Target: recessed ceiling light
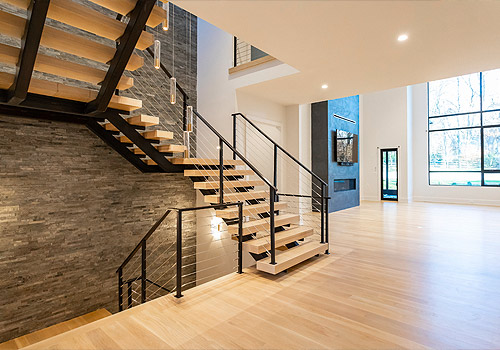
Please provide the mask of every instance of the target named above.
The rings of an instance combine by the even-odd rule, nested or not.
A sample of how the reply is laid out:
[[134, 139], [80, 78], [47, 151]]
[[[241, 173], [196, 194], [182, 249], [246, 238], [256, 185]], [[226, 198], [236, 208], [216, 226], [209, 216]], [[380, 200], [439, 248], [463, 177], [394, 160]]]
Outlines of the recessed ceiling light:
[[328, 87], [328, 85], [326, 84], [324, 84], [320, 87], [323, 89], [327, 89]]
[[397, 40], [401, 42], [406, 41], [408, 39], [408, 35], [406, 34], [403, 34], [399, 35]]

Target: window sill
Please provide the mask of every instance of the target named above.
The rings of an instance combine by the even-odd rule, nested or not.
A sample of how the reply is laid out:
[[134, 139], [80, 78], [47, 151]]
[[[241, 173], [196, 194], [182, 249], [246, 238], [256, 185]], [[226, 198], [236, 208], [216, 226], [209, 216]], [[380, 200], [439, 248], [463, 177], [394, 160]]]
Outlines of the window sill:
[[253, 61], [248, 62], [229, 69], [229, 74], [233, 74], [239, 72], [252, 68], [256, 67], [263, 64], [276, 60], [277, 59], [269, 55], [268, 56], [262, 57]]

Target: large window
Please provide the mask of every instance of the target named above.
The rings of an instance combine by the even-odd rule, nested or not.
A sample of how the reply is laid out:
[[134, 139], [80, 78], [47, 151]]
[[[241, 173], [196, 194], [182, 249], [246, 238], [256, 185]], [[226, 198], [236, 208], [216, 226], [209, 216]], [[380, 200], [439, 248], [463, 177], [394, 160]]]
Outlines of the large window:
[[467, 75], [428, 83], [429, 159], [429, 185], [496, 186], [500, 186], [500, 69], [491, 71]]

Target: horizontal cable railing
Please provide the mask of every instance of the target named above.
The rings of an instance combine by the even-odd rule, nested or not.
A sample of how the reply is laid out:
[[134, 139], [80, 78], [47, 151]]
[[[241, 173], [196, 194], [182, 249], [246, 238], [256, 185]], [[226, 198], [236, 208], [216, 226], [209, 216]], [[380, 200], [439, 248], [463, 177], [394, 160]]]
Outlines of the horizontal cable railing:
[[236, 37], [234, 37], [233, 48], [233, 66], [236, 67], [243, 64], [251, 62], [263, 57], [269, 56], [268, 54], [261, 50], [251, 45]]
[[[203, 283], [208, 279], [219, 277], [235, 270], [242, 274], [243, 255], [242, 242], [243, 206], [242, 202], [227, 203], [185, 208], [173, 208], [167, 210], [138, 243], [117, 270], [118, 278], [118, 302], [120, 311], [174, 292], [176, 297], [181, 298], [184, 290]], [[238, 206], [238, 234], [234, 236], [224, 231], [223, 226], [213, 228], [214, 210], [230, 208]], [[172, 213], [178, 214], [172, 220], [168, 220]], [[214, 248], [216, 244], [220, 245]]]

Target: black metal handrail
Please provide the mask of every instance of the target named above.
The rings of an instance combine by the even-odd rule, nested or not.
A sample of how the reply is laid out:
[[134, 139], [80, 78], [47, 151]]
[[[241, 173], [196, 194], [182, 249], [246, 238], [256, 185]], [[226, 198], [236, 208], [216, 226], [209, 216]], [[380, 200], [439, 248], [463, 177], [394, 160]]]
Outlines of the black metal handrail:
[[[231, 203], [214, 204], [203, 206], [183, 208], [170, 208], [164, 214], [151, 228], [127, 257], [117, 270], [118, 276], [118, 297], [119, 311], [123, 311], [123, 287], [127, 284], [128, 294], [128, 305], [131, 306], [131, 294], [132, 282], [141, 281], [141, 303], [146, 302], [146, 283], [150, 283], [170, 293], [171, 291], [156, 283], [147, 278], [146, 251], [146, 247], [147, 241], [172, 211], [177, 212], [176, 243], [176, 298], [182, 297], [182, 263], [183, 255], [182, 251], [183, 247], [182, 236], [182, 218], [184, 212], [201, 210], [206, 209], [217, 209], [226, 208], [232, 206], [238, 206], [238, 273], [242, 274], [243, 260], [243, 202], [235, 202]], [[141, 275], [124, 281], [123, 278], [123, 270], [126, 266], [139, 250], [141, 248]]]
[[275, 146], [279, 149], [295, 162], [301, 167], [309, 173], [324, 185], [328, 186], [329, 185], [316, 174], [293, 156], [265, 133], [259, 128], [251, 121], [245, 116], [241, 112], [231, 114], [233, 117], [233, 141], [235, 149], [236, 147], [236, 116], [240, 116], [246, 121]]

